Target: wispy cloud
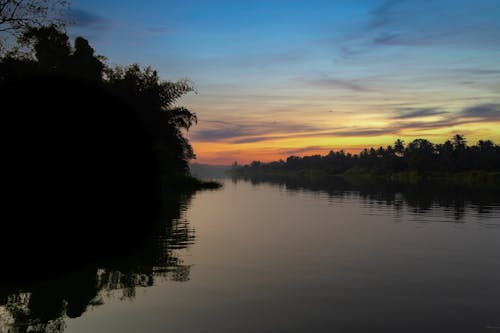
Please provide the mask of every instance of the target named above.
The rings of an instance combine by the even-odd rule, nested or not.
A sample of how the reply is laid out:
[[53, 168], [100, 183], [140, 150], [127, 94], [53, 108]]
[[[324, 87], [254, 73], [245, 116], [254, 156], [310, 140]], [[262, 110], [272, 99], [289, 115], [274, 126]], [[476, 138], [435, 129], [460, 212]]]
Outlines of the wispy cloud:
[[454, 68], [447, 70], [450, 72], [457, 73], [462, 73], [476, 75], [499, 75], [500, 73], [500, 69], [480, 68]]
[[243, 54], [219, 53], [208, 56], [201, 56], [195, 55], [195, 59], [187, 59], [190, 63], [200, 67], [227, 68], [231, 69], [234, 74], [234, 70], [248, 72], [264, 70], [270, 70], [275, 71], [280, 68], [292, 66], [298, 64], [307, 60], [308, 55], [302, 52], [295, 50], [290, 50], [287, 52], [254, 52], [247, 52]]
[[461, 117], [468, 118], [480, 118], [484, 121], [500, 121], [500, 104], [482, 104], [464, 109], [460, 114]]
[[331, 147], [321, 146], [305, 146], [307, 147], [295, 148], [286, 148], [278, 149], [277, 153], [280, 155], [284, 155], [288, 156], [293, 155], [299, 155], [305, 153], [309, 153], [313, 151], [326, 151], [331, 149]]
[[383, 3], [371, 11], [372, 18], [365, 28], [368, 30], [370, 30], [388, 26], [395, 22], [395, 16], [393, 12], [393, 8], [399, 3], [395, 0], [388, 0], [381, 2]]
[[102, 29], [106, 29], [110, 27], [110, 22], [104, 18], [87, 10], [76, 8], [69, 9], [67, 14], [71, 25], [75, 27], [83, 28]]
[[319, 74], [321, 75], [311, 76], [304, 76], [293, 79], [304, 83], [310, 86], [318, 88], [333, 89], [337, 89], [348, 90], [356, 92], [372, 92], [376, 90], [362, 83], [358, 82], [361, 80], [354, 79], [338, 78], [334, 78], [324, 73]]
[[[399, 120], [389, 125], [400, 133], [410, 129], [418, 129], [427, 130], [444, 128], [456, 126], [460, 126], [472, 123], [488, 123], [500, 121], [500, 104], [482, 104], [471, 107], [468, 107], [458, 112], [447, 112], [432, 108], [416, 110], [412, 113], [408, 113], [407, 116], [392, 118]], [[427, 116], [444, 116], [437, 120], [431, 121], [415, 121], [412, 119], [417, 118], [425, 117]]]
[[373, 91], [373, 90], [363, 85], [351, 80], [336, 79], [328, 78], [318, 78], [307, 81], [311, 86], [325, 88], [334, 88], [341, 89], [350, 90], [358, 92], [369, 92]]
[[413, 131], [426, 130], [426, 131], [430, 130], [447, 128], [467, 124], [472, 122], [470, 121], [457, 118], [442, 120], [432, 121], [421, 121], [399, 122], [395, 122], [386, 128], [391, 129], [391, 131], [387, 133], [403, 134], [409, 130]]
[[394, 45], [399, 43], [398, 38], [400, 37], [397, 33], [382, 32], [380, 35], [376, 36], [373, 40], [375, 44], [390, 45]]
[[500, 41], [500, 22], [497, 17], [500, 10], [500, 3], [495, 0], [481, 0], [472, 2], [459, 0], [453, 1], [446, 0], [426, 1], [406, 1], [386, 0], [369, 12], [368, 20], [356, 30], [344, 38], [338, 52], [341, 58], [347, 59], [373, 53], [385, 47], [397, 46], [406, 47], [449, 47], [470, 49], [475, 48], [485, 49], [498, 48]]
[[168, 32], [169, 29], [165, 26], [154, 26], [152, 27], [146, 28], [146, 32], [153, 34], [161, 34], [167, 32]]
[[235, 144], [241, 144], [252, 143], [276, 140], [305, 138], [326, 137], [365, 137], [382, 135], [387, 133], [387, 129], [373, 128], [349, 127], [324, 128], [312, 126], [277, 122], [265, 123], [267, 122], [247, 124], [231, 124], [223, 122], [212, 122], [225, 127], [202, 130], [192, 134], [192, 139], [196, 141], [215, 142], [220, 141]]
[[266, 135], [274, 133], [288, 133], [292, 135], [302, 132], [313, 131], [319, 130], [320, 129], [314, 126], [289, 122], [263, 121], [231, 122], [224, 121], [204, 121], [211, 128], [193, 132], [192, 137], [193, 140], [202, 141], [222, 141], [230, 139], [236, 143], [253, 142], [265, 140], [256, 137], [266, 134]]
[[443, 115], [449, 113], [437, 108], [402, 108], [397, 110], [398, 114], [394, 115], [391, 119], [406, 119], [419, 118], [437, 116]]
[[500, 121], [500, 104], [481, 104], [455, 112], [444, 111], [440, 108], [402, 108], [396, 109], [397, 114], [389, 118], [388, 124], [380, 127], [346, 126], [331, 127], [306, 125], [289, 122], [276, 122], [256, 121], [242, 122], [208, 121], [210, 128], [201, 130], [193, 133], [192, 137], [193, 141], [216, 142], [223, 142], [236, 145], [243, 144], [291, 139], [321, 138], [330, 137], [334, 138], [345, 137], [374, 137], [386, 135], [405, 135], [409, 132], [416, 133], [424, 130], [428, 136], [428, 131], [465, 125], [473, 123], [488, 123]]
[[387, 134], [388, 130], [384, 128], [383, 129], [369, 128], [347, 127], [339, 127], [339, 128], [327, 130], [323, 129], [302, 133], [292, 133], [268, 135], [248, 137], [246, 138], [237, 138], [229, 142], [236, 144], [251, 143], [287, 139], [307, 138], [330, 137], [372, 137]]

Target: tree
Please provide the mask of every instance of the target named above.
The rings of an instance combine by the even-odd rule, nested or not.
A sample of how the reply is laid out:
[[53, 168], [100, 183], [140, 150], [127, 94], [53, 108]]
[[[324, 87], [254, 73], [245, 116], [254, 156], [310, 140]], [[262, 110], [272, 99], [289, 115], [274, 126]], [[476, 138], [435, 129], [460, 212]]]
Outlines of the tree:
[[80, 78], [85, 79], [89, 81], [97, 81], [102, 79], [102, 75], [105, 67], [104, 63], [102, 62], [105, 58], [101, 56], [96, 56], [93, 49], [85, 38], [80, 37], [76, 37], [74, 44], [74, 51], [72, 55], [72, 71], [74, 75]]
[[142, 69], [136, 64], [125, 67], [117, 67], [110, 69], [106, 69], [106, 77], [105, 84], [118, 95], [125, 100], [138, 111], [140, 117], [155, 143], [162, 170], [166, 172], [172, 172], [180, 170], [188, 172], [188, 161], [196, 157], [187, 138], [183, 135], [183, 131], [189, 130], [191, 126], [197, 122], [196, 114], [185, 108], [175, 104], [179, 98], [190, 92], [194, 91], [192, 84], [185, 80], [174, 82], [161, 80], [157, 72], [149, 67]]
[[408, 145], [407, 150], [410, 153], [419, 152], [427, 154], [432, 154], [433, 150], [433, 144], [429, 141], [425, 139], [419, 138], [418, 138], [414, 140]]
[[48, 26], [26, 28], [24, 32], [20, 35], [19, 40], [20, 44], [32, 48], [41, 70], [51, 73], [63, 71], [66, 66], [72, 51], [68, 36], [55, 25], [50, 25]]
[[394, 145], [394, 151], [396, 154], [396, 155], [400, 157], [404, 155], [403, 154], [405, 149], [404, 145], [404, 141], [398, 138], [395, 142]]
[[[29, 27], [39, 27], [46, 25], [54, 24], [61, 26], [64, 22], [64, 13], [68, 6], [67, 0], [0, 0], [0, 32], [9, 35], [17, 36]], [[0, 49], [2, 45], [2, 41], [0, 38]]]
[[53, 24], [48, 26], [26, 28], [18, 38], [18, 43], [30, 51], [23, 54], [13, 52], [9, 52], [0, 58], [0, 81], [12, 80], [49, 74], [77, 79], [81, 81], [102, 82], [105, 64], [103, 63], [104, 57], [94, 54], [94, 50], [89, 44], [87, 40], [77, 36], [72, 47], [69, 38], [58, 26]]
[[453, 145], [456, 151], [457, 150], [464, 150], [466, 147], [467, 140], [466, 139], [463, 135], [459, 134], [456, 134], [453, 138]]
[[24, 55], [14, 53], [0, 56], [0, 83], [10, 84], [14, 82], [33, 79], [40, 77], [66, 79], [86, 84], [90, 82], [91, 86], [109, 92], [134, 111], [134, 118], [139, 121], [148, 134], [160, 168], [164, 174], [189, 173], [188, 161], [196, 157], [185, 134], [197, 120], [196, 114], [186, 108], [176, 104], [179, 98], [194, 90], [191, 83], [185, 80], [174, 82], [161, 80], [157, 72], [149, 67], [142, 69], [136, 64], [123, 67], [107, 68], [103, 62], [104, 57], [95, 55], [94, 50], [86, 39], [78, 36], [72, 46], [66, 33], [53, 24], [48, 26], [26, 28], [18, 39], [24, 46], [31, 49], [33, 53]]
[[479, 140], [477, 144], [481, 152], [487, 152], [492, 151], [495, 145], [494, 144], [491, 140]]

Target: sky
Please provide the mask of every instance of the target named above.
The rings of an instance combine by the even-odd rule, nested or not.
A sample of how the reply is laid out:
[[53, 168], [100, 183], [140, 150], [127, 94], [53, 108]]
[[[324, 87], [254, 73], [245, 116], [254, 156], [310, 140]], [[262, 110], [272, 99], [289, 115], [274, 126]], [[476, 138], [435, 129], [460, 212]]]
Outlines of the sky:
[[198, 91], [178, 101], [198, 115], [198, 124], [187, 133], [197, 156], [196, 162], [214, 164], [247, 163], [253, 160], [270, 161], [297, 155], [324, 154], [342, 149], [355, 153], [365, 147], [387, 146], [400, 137], [408, 142], [416, 138], [425, 138], [440, 144], [457, 133], [463, 134], [471, 145], [481, 139], [491, 139], [500, 145], [500, 0], [365, 0], [295, 1], [265, 0], [243, 1], [215, 0], [211, 1], [179, 0], [120, 1], [72, 0], [70, 9], [71, 25], [68, 30], [72, 36], [80, 35], [88, 38], [98, 54], [106, 55], [110, 65], [138, 63], [156, 68], [164, 80], [189, 79]]

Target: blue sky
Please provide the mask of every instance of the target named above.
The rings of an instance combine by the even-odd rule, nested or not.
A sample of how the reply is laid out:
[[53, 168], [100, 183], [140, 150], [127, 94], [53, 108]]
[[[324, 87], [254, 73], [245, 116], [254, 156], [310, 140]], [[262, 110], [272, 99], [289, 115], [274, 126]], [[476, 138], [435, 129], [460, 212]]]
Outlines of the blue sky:
[[[500, 0], [452, 1], [439, 0], [389, 1], [378, 0], [336, 1], [118, 1], [72, 0], [73, 23], [69, 33], [87, 37], [98, 53], [108, 56], [109, 63], [127, 64], [135, 62], [158, 69], [162, 77], [169, 80], [188, 78], [194, 82], [199, 93], [181, 101], [199, 115], [200, 123], [189, 135], [201, 162], [225, 162], [236, 159], [245, 161], [254, 157], [266, 160], [282, 157], [287, 154], [321, 152], [334, 148], [358, 149], [361, 145], [386, 144], [397, 137], [412, 138], [425, 136], [440, 142], [457, 130], [472, 138], [487, 137], [500, 142]], [[468, 116], [471, 110], [483, 110]]]

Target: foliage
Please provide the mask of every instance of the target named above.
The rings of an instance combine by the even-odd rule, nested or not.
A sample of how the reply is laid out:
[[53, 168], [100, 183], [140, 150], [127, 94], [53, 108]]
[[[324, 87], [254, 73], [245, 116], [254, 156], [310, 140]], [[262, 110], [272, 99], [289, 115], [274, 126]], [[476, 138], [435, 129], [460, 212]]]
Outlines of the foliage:
[[[372, 177], [383, 176], [393, 180], [406, 180], [410, 182], [417, 182], [425, 178], [433, 177], [437, 175], [461, 174], [463, 179], [471, 182], [489, 179], [489, 180], [498, 178], [490, 176], [500, 171], [500, 146], [496, 145], [490, 140], [479, 140], [476, 145], [468, 146], [464, 135], [457, 134], [450, 140], [442, 144], [434, 144], [428, 140], [420, 138], [414, 140], [405, 146], [403, 140], [397, 139], [393, 146], [365, 149], [358, 154], [346, 153], [342, 150], [337, 152], [331, 151], [325, 156], [317, 155], [300, 157], [296, 156], [290, 156], [284, 161], [265, 163], [256, 160], [248, 165], [240, 166], [235, 163], [230, 171], [234, 175], [274, 174], [279, 173], [296, 174], [302, 172], [314, 170], [323, 172], [330, 175], [344, 175], [348, 177]], [[446, 176], [449, 180], [458, 178]]]
[[102, 56], [95, 55], [94, 50], [89, 44], [87, 40], [81, 37], [76, 38], [73, 47], [71, 44], [67, 35], [63, 32], [55, 25], [27, 28], [18, 38], [19, 45], [22, 45], [28, 48], [29, 52], [22, 54], [15, 51], [6, 53], [0, 60], [0, 82], [18, 81], [42, 75], [54, 75], [98, 83], [102, 81], [105, 66]]
[[188, 161], [196, 157], [185, 134], [197, 121], [196, 114], [185, 108], [176, 104], [179, 98], [195, 90], [188, 80], [173, 82], [161, 80], [157, 71], [149, 67], [142, 68], [136, 64], [111, 68], [105, 65], [104, 57], [97, 55], [86, 39], [78, 37], [71, 43], [68, 36], [55, 23], [47, 26], [27, 27], [18, 38], [18, 43], [28, 49], [30, 53], [9, 52], [0, 58], [0, 83], [8, 83], [45, 75], [69, 78], [77, 81], [88, 82], [109, 92], [134, 109], [138, 120], [143, 125], [153, 144], [162, 173], [171, 174], [179, 173], [184, 175], [188, 173]]
[[[142, 69], [136, 64], [124, 67], [119, 66], [112, 68], [107, 68], [105, 83], [112, 91], [137, 109], [141, 109], [141, 117], [147, 130], [153, 137], [160, 162], [164, 171], [170, 171], [180, 170], [187, 173], [189, 160], [195, 158], [193, 150], [187, 139], [183, 134], [183, 130], [187, 131], [197, 120], [196, 114], [183, 107], [178, 106], [174, 103], [181, 97], [194, 90], [191, 84], [187, 81], [170, 82], [161, 80], [157, 72], [150, 67]], [[167, 163], [177, 159], [175, 164]]]
[[[64, 13], [68, 6], [67, 0], [0, 0], [0, 33], [4, 33], [7, 36], [18, 36], [27, 29], [35, 27], [39, 27], [52, 24], [59, 26], [64, 22]], [[0, 38], [0, 50], [2, 46], [2, 41]]]

